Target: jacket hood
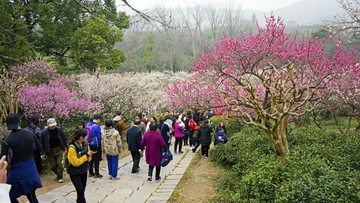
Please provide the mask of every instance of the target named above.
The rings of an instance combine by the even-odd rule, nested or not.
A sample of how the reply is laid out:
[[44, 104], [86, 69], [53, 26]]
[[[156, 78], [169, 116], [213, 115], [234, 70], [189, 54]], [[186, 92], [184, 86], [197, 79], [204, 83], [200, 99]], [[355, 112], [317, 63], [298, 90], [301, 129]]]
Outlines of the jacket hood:
[[117, 122], [121, 120], [119, 117], [115, 117], [113, 120], [115, 121], [113, 122]]
[[116, 136], [117, 132], [114, 128], [105, 128], [102, 132], [102, 136], [109, 138], [115, 136]]

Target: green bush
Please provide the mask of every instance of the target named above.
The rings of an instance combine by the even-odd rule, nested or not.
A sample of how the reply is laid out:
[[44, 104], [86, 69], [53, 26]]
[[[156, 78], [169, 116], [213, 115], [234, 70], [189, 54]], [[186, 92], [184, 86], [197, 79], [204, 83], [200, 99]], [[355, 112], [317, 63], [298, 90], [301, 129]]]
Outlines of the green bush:
[[242, 130], [243, 126], [239, 121], [234, 118], [229, 118], [225, 115], [218, 115], [211, 117], [211, 120], [213, 124], [213, 127], [216, 128], [221, 122], [225, 122], [224, 123], [227, 129], [227, 136], [230, 137], [236, 133], [240, 132]]
[[228, 143], [217, 147], [211, 150], [211, 160], [218, 164], [230, 169], [227, 174], [227, 178], [219, 184], [219, 191], [222, 195], [221, 199], [227, 201], [250, 202], [257, 202], [261, 201], [268, 202], [360, 202], [360, 175], [358, 171], [360, 162], [360, 138], [359, 133], [350, 133], [346, 135], [332, 133], [328, 133], [315, 129], [298, 128], [289, 137], [289, 142], [291, 154], [287, 161], [287, 164], [283, 164], [280, 159], [276, 156], [268, 139], [259, 129], [246, 127], [239, 133], [230, 138]]

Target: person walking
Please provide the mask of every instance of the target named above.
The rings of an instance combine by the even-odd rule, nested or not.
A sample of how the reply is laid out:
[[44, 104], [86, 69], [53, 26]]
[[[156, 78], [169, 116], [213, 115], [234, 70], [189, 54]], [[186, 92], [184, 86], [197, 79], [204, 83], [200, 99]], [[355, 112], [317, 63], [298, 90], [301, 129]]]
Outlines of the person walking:
[[145, 152], [146, 162], [149, 166], [148, 175], [148, 181], [152, 181], [152, 176], [154, 167], [156, 167], [155, 180], [157, 181], [161, 181], [160, 172], [161, 169], [160, 164], [162, 153], [162, 148], [165, 147], [165, 143], [163, 139], [161, 134], [158, 132], [157, 133], [158, 125], [155, 121], [151, 121], [149, 125], [150, 131], [145, 134], [140, 145], [145, 146]]
[[[180, 127], [180, 123], [183, 123], [180, 121], [176, 122], [176, 120], [173, 121], [173, 126], [172, 126], [174, 130], [175, 141], [174, 148], [174, 153], [175, 153], [179, 152], [180, 154], [184, 152], [180, 151], [182, 150], [182, 139], [184, 135], [183, 134], [184, 127]], [[177, 146], [179, 146], [178, 151], [177, 150]]]
[[16, 114], [9, 114], [6, 118], [7, 129], [11, 131], [8, 135], [3, 138], [1, 145], [1, 152], [0, 157], [6, 156], [6, 158], [10, 165], [10, 171], [7, 177], [6, 183], [11, 185], [10, 194], [10, 199], [12, 203], [18, 202], [17, 198], [23, 195], [26, 195], [30, 203], [39, 203], [35, 192], [37, 188], [41, 188], [42, 186], [39, 175], [37, 171], [33, 157], [34, 152], [41, 152], [41, 147], [39, 143], [32, 132], [21, 128], [21, 122], [20, 117]]
[[169, 126], [165, 123], [164, 124], [165, 119], [164, 117], [160, 117], [160, 124], [158, 125], [158, 129], [159, 129], [163, 139], [164, 140], [166, 149], [169, 150], [169, 138], [170, 138], [169, 134], [170, 130]]
[[[89, 177], [100, 178], [104, 177], [99, 173], [99, 164], [101, 156], [101, 138], [102, 140], [101, 133], [101, 129], [99, 125], [101, 121], [101, 116], [97, 114], [93, 116], [93, 118], [92, 122], [88, 123], [85, 128], [88, 131], [92, 131], [87, 133], [92, 136], [91, 137], [87, 139], [91, 140], [89, 142], [90, 150], [96, 152], [92, 157], [92, 158], [89, 164]], [[95, 174], [94, 171], [94, 167], [95, 169]]]
[[122, 119], [122, 112], [117, 110], [116, 115], [113, 120], [114, 121], [113, 128], [118, 131], [121, 137], [121, 141], [124, 133], [124, 132], [126, 129], [124, 121]]
[[144, 148], [141, 144], [142, 136], [140, 131], [139, 128], [141, 122], [140, 119], [135, 119], [135, 120], [132, 127], [131, 128], [127, 130], [126, 136], [128, 145], [128, 149], [131, 153], [132, 158], [133, 160], [133, 164], [131, 173], [138, 173], [140, 170], [139, 164], [140, 160], [140, 157], [143, 153]]
[[67, 145], [67, 138], [61, 127], [57, 126], [56, 120], [53, 118], [51, 118], [47, 120], [47, 128], [44, 129], [41, 134], [41, 141], [45, 155], [46, 153], [48, 157], [48, 161], [50, 164], [50, 169], [54, 172], [59, 183], [63, 183], [63, 174], [62, 157], [63, 151], [66, 149]]
[[112, 120], [109, 119], [105, 121], [105, 128], [102, 129], [102, 139], [103, 137], [102, 143], [102, 147], [103, 151], [106, 155], [107, 160], [108, 164], [109, 178], [112, 180], [119, 180], [120, 178], [121, 177], [117, 176], [118, 168], [118, 163], [119, 155], [121, 152], [122, 147], [122, 143], [120, 135], [118, 131], [113, 128], [112, 127]]
[[199, 135], [199, 140], [200, 140], [202, 156], [206, 158], [208, 158], [208, 152], [211, 142], [212, 134], [211, 136], [212, 130], [207, 121], [206, 119], [201, 126], [200, 124]]
[[153, 116], [153, 118], [152, 116], [150, 122], [148, 122], [146, 128], [146, 132], [150, 131], [150, 125], [151, 121], [155, 121], [157, 124], [157, 120], [156, 117]]
[[69, 146], [67, 156], [69, 163], [66, 167], [68, 169], [66, 170], [69, 175], [72, 182], [76, 190], [77, 196], [76, 203], [86, 203], [85, 196], [85, 191], [87, 179], [87, 173], [89, 165], [89, 161], [91, 161], [91, 157], [96, 152], [90, 151], [89, 147], [86, 142], [86, 137], [87, 133], [85, 129], [78, 129], [74, 134], [72, 139], [68, 142]]
[[[38, 115], [33, 115], [30, 120], [32, 122], [28, 125], [27, 129], [32, 132], [40, 145], [41, 145], [41, 134], [42, 131], [40, 127], [40, 116]], [[41, 151], [40, 153], [38, 152], [34, 154], [34, 158], [36, 167], [39, 174], [40, 175], [42, 175], [42, 160], [41, 156], [43, 155], [43, 147], [41, 146]]]

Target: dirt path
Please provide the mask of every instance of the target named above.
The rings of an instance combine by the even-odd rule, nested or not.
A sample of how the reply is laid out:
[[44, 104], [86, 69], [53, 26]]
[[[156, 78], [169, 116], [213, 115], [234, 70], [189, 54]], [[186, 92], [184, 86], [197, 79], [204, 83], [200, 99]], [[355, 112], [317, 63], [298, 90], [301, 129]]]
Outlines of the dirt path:
[[217, 196], [216, 185], [218, 183], [219, 179], [223, 178], [223, 170], [209, 162], [209, 159], [204, 159], [198, 151], [193, 158], [189, 166], [179, 184], [176, 188], [173, 194], [168, 202], [172, 203], [195, 202], [208, 202]]

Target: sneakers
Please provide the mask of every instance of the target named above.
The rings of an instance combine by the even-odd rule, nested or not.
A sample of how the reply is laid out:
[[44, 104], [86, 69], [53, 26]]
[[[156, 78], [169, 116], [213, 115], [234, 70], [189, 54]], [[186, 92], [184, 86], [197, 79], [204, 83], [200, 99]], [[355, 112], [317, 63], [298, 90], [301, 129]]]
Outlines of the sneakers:
[[96, 174], [93, 173], [89, 173], [88, 177], [92, 177]]
[[178, 151], [174, 151], [174, 154], [178, 153], [176, 152]]
[[179, 151], [179, 154], [185, 153], [183, 151]]
[[60, 183], [64, 183], [63, 179], [59, 179], [58, 182]]
[[109, 180], [112, 180], [113, 177], [110, 175], [109, 176]]
[[155, 179], [157, 182], [160, 182], [161, 178], [162, 177], [159, 177]]
[[152, 181], [152, 177], [150, 176], [148, 176], [147, 181]]
[[112, 180], [119, 180], [121, 178], [118, 176], [116, 177], [112, 177]]
[[104, 176], [100, 174], [96, 174], [95, 173], [94, 178], [102, 178]]

